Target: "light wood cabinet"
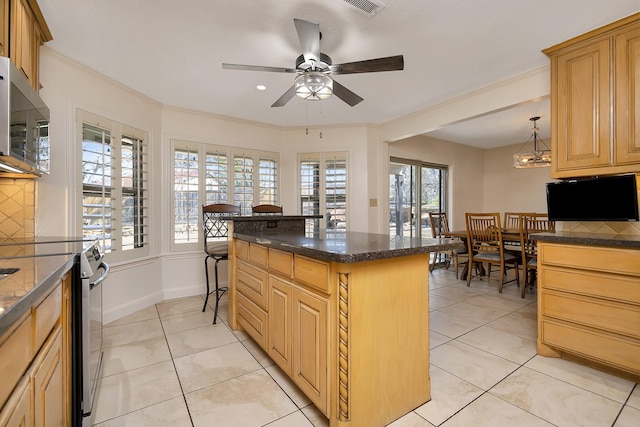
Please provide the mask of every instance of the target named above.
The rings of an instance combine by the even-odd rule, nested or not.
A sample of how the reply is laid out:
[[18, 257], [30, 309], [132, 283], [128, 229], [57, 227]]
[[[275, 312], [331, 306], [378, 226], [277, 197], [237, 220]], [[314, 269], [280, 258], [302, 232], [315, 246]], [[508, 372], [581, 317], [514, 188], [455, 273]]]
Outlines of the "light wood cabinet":
[[[430, 399], [429, 358], [428, 277], [429, 253], [355, 263], [336, 263], [297, 254], [261, 244], [234, 239], [230, 256], [229, 326], [233, 329], [242, 329], [255, 340], [327, 418], [331, 427], [370, 427], [387, 425]], [[265, 276], [267, 285], [264, 298]]]
[[12, 398], [3, 409], [0, 413], [0, 426], [7, 427], [25, 427], [32, 426], [32, 392], [30, 379], [27, 375], [18, 385], [13, 393]]
[[301, 287], [294, 286], [292, 299], [293, 309], [292, 345], [293, 349], [293, 380], [298, 386], [324, 415], [328, 413], [327, 373], [328, 345], [328, 323], [329, 303], [328, 299], [315, 294]]
[[71, 284], [71, 277], [68, 272], [61, 281], [44, 299], [34, 306], [0, 344], [0, 391], [3, 407], [0, 413], [0, 425], [32, 426], [53, 427], [71, 425], [71, 304], [70, 300]]
[[3, 56], [8, 56], [18, 69], [22, 71], [36, 91], [40, 90], [39, 73], [39, 50], [41, 45], [46, 42], [52, 40], [52, 36], [36, 0], [3, 0], [8, 18], [3, 21], [7, 24], [2, 30], [6, 36], [3, 41], [10, 40], [8, 47], [4, 42]]
[[640, 13], [638, 13], [545, 50], [551, 61], [552, 159], [551, 176], [555, 178], [634, 172], [639, 169], [640, 161], [640, 114], [637, 110], [640, 97]]
[[34, 405], [34, 426], [39, 427], [51, 427], [64, 426], [64, 418], [65, 414], [64, 407], [65, 403], [68, 399], [64, 395], [64, 384], [61, 328], [57, 327], [39, 355], [34, 364], [33, 371]]
[[7, 45], [9, 38], [9, 0], [0, 0], [0, 56], [8, 56], [8, 45]]
[[556, 243], [538, 242], [538, 259], [539, 290], [538, 301], [538, 353], [547, 356], [560, 356], [569, 355], [628, 374], [635, 378], [640, 377], [640, 282], [640, 251], [628, 249], [560, 244]]
[[269, 275], [269, 330], [268, 349], [267, 353], [286, 374], [292, 377], [292, 302], [293, 283], [273, 275]]

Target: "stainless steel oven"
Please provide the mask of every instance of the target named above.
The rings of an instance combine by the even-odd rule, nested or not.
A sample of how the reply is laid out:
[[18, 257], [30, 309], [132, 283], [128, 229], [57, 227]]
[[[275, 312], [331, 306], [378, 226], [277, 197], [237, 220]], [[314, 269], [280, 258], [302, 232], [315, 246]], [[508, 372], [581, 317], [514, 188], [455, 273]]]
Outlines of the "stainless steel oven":
[[103, 326], [102, 303], [102, 283], [109, 273], [109, 266], [104, 260], [104, 253], [98, 242], [94, 242], [80, 253], [79, 260], [77, 264], [81, 292], [78, 292], [75, 304], [76, 319], [75, 340], [73, 363], [74, 375], [74, 387], [76, 391], [74, 398], [76, 419], [74, 425], [83, 427], [91, 425], [96, 393], [98, 386], [102, 361]]

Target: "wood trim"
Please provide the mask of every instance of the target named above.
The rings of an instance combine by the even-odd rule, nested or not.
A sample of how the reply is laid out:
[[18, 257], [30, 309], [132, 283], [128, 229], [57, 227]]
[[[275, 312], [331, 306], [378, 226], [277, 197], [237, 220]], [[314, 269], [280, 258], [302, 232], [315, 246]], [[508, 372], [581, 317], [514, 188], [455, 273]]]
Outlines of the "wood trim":
[[595, 37], [611, 32], [615, 31], [622, 26], [627, 25], [637, 24], [637, 21], [640, 20], [640, 12], [638, 12], [616, 21], [570, 39], [542, 50], [543, 53], [549, 56], [560, 50], [572, 47], [572, 46], [583, 42]]

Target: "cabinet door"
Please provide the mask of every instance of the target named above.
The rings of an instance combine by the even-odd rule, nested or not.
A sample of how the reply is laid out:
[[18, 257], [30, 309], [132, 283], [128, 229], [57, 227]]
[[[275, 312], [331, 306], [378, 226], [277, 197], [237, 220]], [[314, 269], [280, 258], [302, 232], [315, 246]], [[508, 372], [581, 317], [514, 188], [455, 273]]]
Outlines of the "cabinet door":
[[292, 369], [291, 346], [291, 307], [292, 285], [283, 279], [270, 275], [269, 278], [269, 308], [268, 312], [269, 320], [269, 325], [268, 354], [280, 367], [287, 375], [291, 376]]
[[25, 377], [21, 383], [17, 386], [7, 404], [0, 413], [0, 425], [4, 427], [26, 427], [32, 425], [31, 405], [32, 401], [31, 385], [28, 377]]
[[610, 110], [611, 96], [610, 78], [611, 74], [611, 37], [602, 37], [593, 42], [568, 51], [559, 53], [556, 58], [552, 58], [552, 98], [555, 91], [554, 104], [555, 125], [553, 131], [556, 143], [552, 145], [556, 152], [551, 154], [555, 162], [555, 170], [561, 172], [565, 170], [594, 168], [612, 165], [611, 130], [611, 114]]
[[615, 126], [615, 163], [620, 164], [640, 164], [640, 38], [640, 25], [635, 24], [628, 27], [615, 37]]
[[323, 413], [327, 413], [328, 405], [327, 380], [328, 374], [327, 370], [328, 348], [328, 300], [320, 297], [295, 285], [293, 292], [293, 380], [306, 395]]
[[11, 43], [11, 57], [17, 68], [21, 70], [29, 80], [32, 86], [36, 87], [33, 82], [33, 56], [34, 34], [34, 19], [32, 13], [28, 4], [26, 4], [26, 0], [11, 1], [12, 7], [12, 15], [11, 20], [12, 24], [10, 37]]
[[0, 56], [7, 57], [9, 52], [7, 43], [9, 39], [9, 0], [0, 0]]
[[72, 411], [71, 403], [72, 387], [72, 362], [71, 341], [72, 337], [71, 320], [72, 313], [71, 298], [72, 275], [68, 272], [62, 279], [62, 311], [61, 316], [62, 352], [63, 374], [63, 396], [67, 397], [64, 408], [64, 425], [71, 425]]
[[63, 375], [62, 358], [62, 340], [60, 328], [57, 328], [52, 335], [43, 348], [41, 355], [37, 357], [34, 367], [33, 388], [34, 386], [34, 426], [39, 427], [52, 427], [63, 426], [64, 410], [65, 399], [64, 396]]

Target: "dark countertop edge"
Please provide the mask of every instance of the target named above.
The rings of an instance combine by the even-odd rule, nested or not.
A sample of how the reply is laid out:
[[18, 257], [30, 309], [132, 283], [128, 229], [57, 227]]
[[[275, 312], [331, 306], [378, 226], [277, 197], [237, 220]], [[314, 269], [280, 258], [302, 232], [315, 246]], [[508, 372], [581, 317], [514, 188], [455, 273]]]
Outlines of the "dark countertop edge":
[[34, 305], [36, 305], [48, 295], [51, 290], [59, 283], [64, 274], [72, 268], [75, 261], [75, 254], [71, 254], [66, 262], [61, 264], [58, 268], [54, 270], [36, 286], [8, 309], [0, 315], [0, 336], [3, 336], [7, 331], [11, 330], [16, 322]]
[[225, 215], [219, 217], [219, 219], [229, 221], [285, 221], [296, 220], [315, 219], [319, 219], [323, 218], [323, 215], [262, 215], [240, 216], [223, 216]]
[[353, 263], [371, 261], [414, 255], [459, 248], [463, 248], [464, 244], [460, 240], [444, 239], [429, 239], [439, 241], [442, 243], [430, 245], [408, 248], [381, 250], [351, 254], [342, 254], [284, 243], [277, 240], [277, 236], [258, 236], [238, 233], [234, 233], [233, 236], [238, 239], [297, 254], [324, 261], [342, 263]]
[[600, 246], [604, 246], [634, 249], [640, 249], [640, 235], [611, 234], [597, 233], [573, 232], [560, 232], [554, 233], [542, 233], [532, 234], [532, 238], [542, 242], [565, 243], [581, 245]]

